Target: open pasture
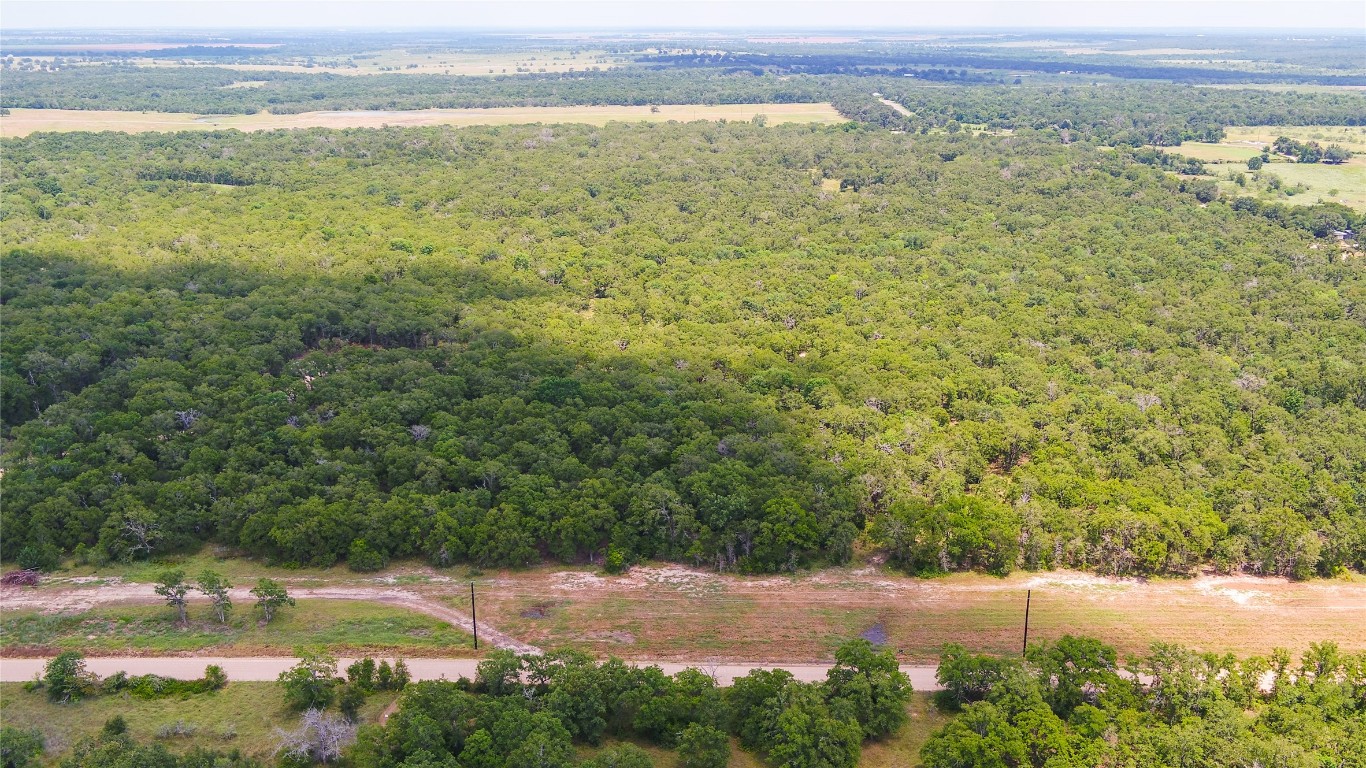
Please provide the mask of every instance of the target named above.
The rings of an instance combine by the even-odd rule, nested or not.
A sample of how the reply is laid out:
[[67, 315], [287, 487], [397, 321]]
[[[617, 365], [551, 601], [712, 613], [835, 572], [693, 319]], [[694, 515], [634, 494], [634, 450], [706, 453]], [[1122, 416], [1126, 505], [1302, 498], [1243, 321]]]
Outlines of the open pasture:
[[[1274, 176], [1280, 180], [1283, 188], [1308, 187], [1281, 201], [1297, 205], [1309, 205], [1321, 202], [1337, 202], [1359, 210], [1366, 210], [1366, 126], [1236, 126], [1227, 128], [1225, 140], [1219, 143], [1186, 142], [1166, 150], [1215, 165], [1214, 171], [1223, 178], [1225, 170], [1246, 171], [1244, 164], [1253, 157], [1261, 154], [1262, 148], [1282, 136], [1305, 142], [1313, 141], [1325, 146], [1337, 144], [1357, 155], [1345, 163], [1337, 165], [1286, 162], [1277, 156], [1259, 172], [1262, 177]], [[1241, 189], [1225, 179], [1222, 183], [1226, 195], [1248, 194], [1253, 188]]]
[[133, 133], [153, 131], [217, 130], [232, 129], [247, 131], [299, 128], [336, 128], [443, 125], [465, 126], [541, 123], [583, 123], [601, 125], [614, 121], [647, 122], [714, 120], [747, 121], [762, 113], [770, 123], [838, 123], [844, 120], [829, 103], [804, 104], [742, 104], [708, 105], [529, 107], [478, 109], [443, 109], [400, 111], [327, 111], [280, 115], [264, 112], [251, 115], [206, 115], [98, 110], [13, 109], [10, 115], [0, 117], [0, 137], [18, 137], [41, 131], [117, 131]]
[[[22, 683], [0, 683], [0, 715], [6, 726], [22, 730], [37, 729], [43, 733], [46, 745], [45, 758], [62, 758], [82, 739], [98, 735], [104, 723], [112, 717], [123, 716], [130, 736], [141, 742], [156, 742], [177, 753], [199, 747], [224, 751], [239, 749], [247, 757], [268, 758], [274, 754], [279, 740], [276, 729], [297, 727], [297, 716], [284, 707], [280, 686], [271, 682], [231, 682], [221, 691], [193, 696], [140, 699], [125, 694], [98, 696], [73, 704], [51, 703], [42, 692], [24, 692]], [[379, 723], [385, 710], [397, 696], [383, 691], [369, 697], [360, 712], [360, 723]], [[179, 736], [159, 736], [163, 728], [180, 721], [188, 727]]]
[[174, 610], [165, 606], [125, 605], [95, 609], [84, 613], [56, 615], [28, 611], [8, 610], [0, 613], [0, 650], [13, 655], [53, 654], [70, 649], [99, 654], [216, 653], [222, 655], [290, 654], [299, 646], [323, 646], [340, 653], [456, 656], [471, 653], [471, 637], [441, 620], [399, 608], [364, 601], [304, 600], [295, 607], [282, 609], [269, 624], [263, 626], [249, 604], [240, 605], [225, 625], [213, 619], [207, 606], [197, 603], [191, 606], [188, 625], [180, 626]]

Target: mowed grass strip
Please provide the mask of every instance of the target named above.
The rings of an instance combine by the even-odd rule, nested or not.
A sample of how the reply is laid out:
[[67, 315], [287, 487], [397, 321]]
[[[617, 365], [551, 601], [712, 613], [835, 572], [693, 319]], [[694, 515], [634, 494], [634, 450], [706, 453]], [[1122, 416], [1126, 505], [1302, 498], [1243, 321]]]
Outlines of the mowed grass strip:
[[134, 653], [139, 655], [213, 652], [226, 655], [291, 655], [299, 646], [321, 646], [338, 655], [368, 654], [442, 656], [456, 657], [474, 654], [470, 635], [440, 620], [395, 607], [361, 601], [335, 600], [301, 600], [295, 608], [283, 608], [268, 625], [261, 625], [256, 614], [245, 605], [223, 625], [210, 615], [208, 605], [191, 604], [189, 624], [181, 626], [174, 610], [161, 606], [131, 605], [102, 608], [70, 616], [8, 611], [0, 615], [0, 647], [8, 654], [74, 650], [103, 655]]
[[445, 125], [460, 126], [547, 123], [580, 123], [603, 125], [609, 122], [651, 122], [713, 120], [748, 121], [761, 114], [771, 123], [839, 123], [845, 120], [829, 103], [801, 104], [740, 104], [704, 105], [525, 107], [508, 108], [371, 111], [326, 111], [279, 115], [264, 112], [250, 115], [198, 115], [187, 113], [134, 112], [107, 110], [14, 109], [8, 115], [0, 116], [0, 137], [21, 137], [36, 132], [106, 131], [137, 132], [235, 129], [245, 131], [319, 127], [332, 128]]
[[[85, 699], [75, 704], [52, 704], [43, 691], [25, 692], [21, 683], [0, 683], [0, 718], [6, 726], [23, 730], [36, 729], [43, 733], [47, 745], [43, 758], [54, 763], [82, 739], [97, 735], [107, 719], [122, 715], [133, 738], [144, 743], [157, 742], [178, 753], [197, 746], [226, 752], [237, 748], [250, 757], [267, 758], [275, 752], [277, 744], [275, 728], [291, 729], [297, 725], [298, 716], [284, 708], [281, 688], [274, 682], [231, 682], [223, 689], [214, 693], [146, 700], [123, 693]], [[368, 698], [361, 712], [363, 722], [377, 722], [383, 710], [395, 699], [396, 693], [378, 693]], [[158, 730], [179, 720], [195, 728], [192, 735], [158, 739]]]

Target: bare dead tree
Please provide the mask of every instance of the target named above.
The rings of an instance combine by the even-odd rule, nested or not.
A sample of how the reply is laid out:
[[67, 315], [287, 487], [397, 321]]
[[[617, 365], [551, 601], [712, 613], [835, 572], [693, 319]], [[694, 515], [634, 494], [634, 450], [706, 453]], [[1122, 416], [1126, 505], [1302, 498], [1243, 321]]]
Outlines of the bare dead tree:
[[145, 554], [150, 554], [160, 536], [159, 526], [147, 516], [139, 515], [128, 515], [124, 521], [124, 536], [130, 541], [129, 548], [134, 553], [141, 552]]
[[338, 761], [346, 747], [356, 740], [357, 726], [340, 716], [326, 713], [317, 709], [309, 709], [302, 715], [299, 727], [291, 732], [277, 727], [275, 731], [278, 742], [276, 753], [299, 760], [320, 762], [326, 764]]
[[1140, 393], [1133, 396], [1133, 401], [1140, 411], [1144, 413], [1151, 408], [1161, 404], [1161, 399], [1156, 395], [1148, 393]]

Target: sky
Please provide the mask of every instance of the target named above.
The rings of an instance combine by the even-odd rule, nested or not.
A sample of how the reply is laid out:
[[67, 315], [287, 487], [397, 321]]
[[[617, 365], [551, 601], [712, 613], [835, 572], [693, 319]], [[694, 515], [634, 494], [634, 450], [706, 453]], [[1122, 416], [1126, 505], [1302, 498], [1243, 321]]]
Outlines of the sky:
[[1366, 0], [822, 0], [444, 0], [3, 0], [0, 4], [0, 29], [255, 28], [369, 29], [432, 28], [535, 30], [651, 29], [655, 30], [744, 28], [751, 29], [891, 29], [942, 28], [1038, 29], [1047, 28], [1144, 29], [1329, 29], [1366, 36]]

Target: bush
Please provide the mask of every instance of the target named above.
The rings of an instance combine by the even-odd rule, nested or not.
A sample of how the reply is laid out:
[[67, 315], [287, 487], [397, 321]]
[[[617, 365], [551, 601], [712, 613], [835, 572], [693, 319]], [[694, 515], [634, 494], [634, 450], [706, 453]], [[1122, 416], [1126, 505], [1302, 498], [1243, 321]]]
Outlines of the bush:
[[60, 564], [61, 551], [51, 544], [32, 544], [21, 549], [16, 557], [16, 562], [21, 569], [40, 572], [55, 570]]
[[128, 730], [127, 723], [121, 715], [117, 715], [105, 721], [100, 736], [102, 740], [107, 739], [125, 734]]
[[731, 751], [729, 737], [726, 733], [714, 727], [697, 723], [693, 723], [688, 726], [679, 737], [677, 750], [682, 768], [724, 768], [729, 764]]
[[194, 736], [198, 731], [198, 726], [183, 720], [178, 720], [171, 723], [164, 724], [157, 729], [156, 738], [160, 739], [181, 738], [186, 738]]
[[3, 725], [0, 729], [0, 765], [4, 768], [26, 768], [31, 765], [37, 765], [36, 757], [41, 754], [44, 748], [44, 740], [40, 730], [22, 730]]
[[82, 698], [96, 693], [99, 681], [97, 677], [85, 669], [83, 655], [74, 651], [68, 651], [59, 655], [47, 664], [42, 680], [42, 687], [46, 687], [49, 700], [59, 703], [77, 702]]

